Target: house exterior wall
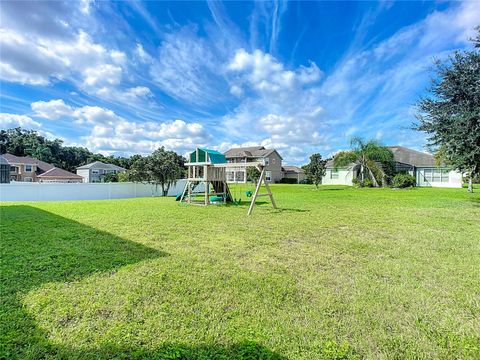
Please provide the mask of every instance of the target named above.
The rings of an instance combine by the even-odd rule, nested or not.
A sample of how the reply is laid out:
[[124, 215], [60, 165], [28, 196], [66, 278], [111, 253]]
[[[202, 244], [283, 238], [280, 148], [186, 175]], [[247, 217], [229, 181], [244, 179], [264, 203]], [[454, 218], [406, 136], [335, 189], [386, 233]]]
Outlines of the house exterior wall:
[[264, 160], [269, 164], [265, 166], [267, 173], [267, 175], [269, 171], [271, 175], [271, 179], [270, 182], [274, 183], [275, 182], [279, 182], [283, 177], [282, 164], [282, 160], [278, 153], [275, 151], [264, 158], [269, 160]]
[[[270, 175], [270, 179], [269, 182], [276, 182], [280, 181], [283, 177], [282, 164], [282, 160], [278, 153], [275, 151], [265, 157], [262, 157], [257, 159], [237, 158], [227, 158], [227, 163], [244, 163], [254, 161], [262, 161], [266, 164], [265, 168], [267, 173], [267, 176]], [[227, 182], [246, 182], [246, 169], [231, 169], [227, 170]]]
[[[25, 182], [38, 182], [37, 177], [35, 172], [37, 168], [35, 164], [27, 164], [11, 163], [10, 166], [11, 166], [10, 175], [10, 179], [14, 181]], [[27, 171], [27, 165], [31, 165], [31, 171]]]
[[83, 182], [85, 183], [89, 183], [90, 181], [90, 170], [88, 169], [77, 169], [76, 172], [76, 174], [83, 177]]
[[[463, 184], [462, 174], [457, 171], [451, 170], [447, 168], [423, 167], [420, 167], [415, 170], [416, 181], [416, 185], [422, 187], [434, 187], [457, 188], [461, 188]], [[443, 174], [439, 174], [439, 172], [443, 172]]]
[[[353, 171], [345, 168], [339, 168], [336, 173], [334, 168], [327, 168], [325, 176], [322, 179], [322, 185], [347, 185], [352, 186], [353, 175]], [[338, 176], [334, 175], [338, 173]]]

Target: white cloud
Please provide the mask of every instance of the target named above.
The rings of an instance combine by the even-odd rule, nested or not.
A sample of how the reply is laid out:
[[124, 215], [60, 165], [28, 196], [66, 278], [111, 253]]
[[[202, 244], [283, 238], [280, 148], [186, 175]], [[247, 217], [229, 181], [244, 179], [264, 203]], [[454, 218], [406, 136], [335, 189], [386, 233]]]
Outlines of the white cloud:
[[222, 119], [226, 126], [226, 134], [240, 140], [241, 144], [250, 143], [273, 147], [282, 150], [282, 154], [287, 162], [302, 163], [301, 157], [315, 148], [325, 149], [329, 147], [330, 138], [320, 95], [318, 89], [321, 72], [314, 63], [294, 69], [288, 69], [274, 57], [259, 50], [250, 53], [240, 48], [227, 64], [228, 74], [232, 76], [230, 92], [238, 96], [246, 95], [236, 109]]
[[2, 49], [2, 57], [0, 63], [2, 70], [1, 76], [2, 80], [37, 85], [45, 85], [50, 83], [52, 78], [63, 79], [71, 76], [78, 85], [88, 92], [94, 93], [101, 87], [119, 85], [123, 71], [121, 65], [125, 60], [125, 54], [115, 50], [108, 50], [101, 45], [93, 42], [87, 34], [81, 31], [74, 37], [67, 39], [44, 38], [33, 35], [26, 36], [11, 30], [1, 29], [0, 45]]
[[122, 71], [121, 67], [109, 64], [103, 64], [91, 67], [84, 69], [82, 73], [85, 87], [88, 88], [95, 88], [109, 86], [114, 86], [119, 84], [121, 79]]
[[[61, 118], [75, 122], [90, 130], [89, 134], [83, 137], [84, 145], [93, 151], [99, 151], [105, 153], [125, 152], [130, 153], [148, 153], [161, 146], [183, 153], [197, 146], [205, 146], [210, 140], [210, 136], [201, 123], [183, 121], [179, 119], [166, 122], [157, 122], [149, 121], [139, 122], [127, 120], [110, 109], [97, 106], [87, 106], [75, 107], [68, 105], [61, 99], [47, 101], [41, 101], [30, 104], [37, 117], [54, 120]], [[26, 115], [3, 114], [0, 118], [0, 124], [14, 124], [11, 126], [41, 126]], [[147, 92], [142, 88], [134, 90], [140, 92]]]
[[47, 102], [43, 101], [34, 102], [31, 105], [32, 110], [35, 112], [35, 116], [38, 117], [53, 120], [55, 120], [64, 116], [71, 116], [73, 110], [70, 106], [66, 105], [63, 100], [59, 99], [53, 100]]
[[22, 127], [25, 128], [37, 128], [41, 126], [41, 124], [35, 121], [28, 116], [24, 115], [13, 114], [7, 113], [0, 113], [0, 127], [5, 129], [10, 128]]
[[228, 91], [227, 85], [219, 73], [221, 65], [211, 46], [203, 39], [197, 36], [195, 27], [186, 27], [177, 32], [166, 35], [151, 66], [150, 71], [154, 84], [171, 97], [192, 104], [203, 107], [218, 103], [225, 99], [224, 90]]
[[295, 71], [288, 70], [270, 54], [266, 54], [259, 50], [256, 50], [252, 53], [248, 53], [243, 49], [239, 49], [232, 60], [227, 66], [228, 70], [241, 74], [236, 80], [238, 87], [242, 84], [247, 84], [258, 91], [267, 92], [277, 92], [281, 91], [292, 90], [297, 87], [316, 82], [320, 79], [321, 73], [316, 64], [312, 62], [309, 67], [302, 66]]
[[137, 43], [136, 45], [135, 52], [136, 55], [141, 62], [146, 63], [151, 63], [153, 60], [151, 56], [145, 51], [142, 44], [141, 43]]

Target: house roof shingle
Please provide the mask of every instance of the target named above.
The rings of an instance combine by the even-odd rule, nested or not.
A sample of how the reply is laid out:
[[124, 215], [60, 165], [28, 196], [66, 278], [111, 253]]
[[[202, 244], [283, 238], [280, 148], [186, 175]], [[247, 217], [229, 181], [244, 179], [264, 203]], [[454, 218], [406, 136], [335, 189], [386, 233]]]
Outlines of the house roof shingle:
[[110, 170], [114, 170], [121, 171], [125, 170], [125, 169], [119, 166], [113, 164], [109, 164], [98, 161], [96, 161], [76, 168], [79, 169], [95, 169]]
[[[394, 156], [394, 160], [399, 163], [401, 163], [417, 167], [436, 167], [437, 165], [434, 156], [430, 154], [418, 151], [401, 146], [387, 146], [392, 152]], [[333, 158], [326, 163], [326, 167], [330, 168], [334, 167]]]
[[286, 172], [300, 173], [304, 173], [304, 170], [301, 168], [297, 166], [289, 166], [287, 165], [282, 167], [282, 169]]
[[8, 153], [2, 155], [4, 158], [12, 164], [29, 164], [36, 165], [37, 167], [37, 174], [40, 174], [52, 169], [55, 168], [54, 166], [45, 162], [39, 160], [35, 158], [27, 156], [25, 157], [16, 156]]
[[7, 159], [2, 156], [0, 156], [0, 165], [10, 165], [10, 164]]
[[[267, 156], [276, 151], [275, 149], [267, 149], [262, 146], [255, 146], [253, 147], [246, 147], [234, 148], [227, 150], [224, 154], [227, 158], [240, 157], [254, 158]], [[276, 153], [282, 158], [278, 152]]]
[[418, 151], [401, 146], [389, 146], [388, 148], [392, 151], [394, 155], [395, 161], [406, 164], [415, 166], [416, 167], [435, 167], [436, 165], [435, 157], [430, 154]]
[[59, 168], [55, 167], [51, 169], [37, 176], [37, 177], [42, 178], [50, 178], [48, 177], [55, 178], [60, 178], [79, 179], [83, 179], [83, 177], [78, 175]]

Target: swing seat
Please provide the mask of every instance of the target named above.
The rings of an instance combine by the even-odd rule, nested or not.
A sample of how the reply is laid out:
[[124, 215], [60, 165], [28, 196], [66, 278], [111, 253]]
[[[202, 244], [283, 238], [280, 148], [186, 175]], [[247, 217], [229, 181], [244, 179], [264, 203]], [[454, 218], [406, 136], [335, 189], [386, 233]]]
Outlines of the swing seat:
[[221, 196], [211, 196], [210, 198], [210, 202], [219, 202], [223, 201], [223, 197]]
[[246, 191], [245, 194], [247, 197], [252, 197], [253, 194], [252, 191], [248, 190], [250, 191]]

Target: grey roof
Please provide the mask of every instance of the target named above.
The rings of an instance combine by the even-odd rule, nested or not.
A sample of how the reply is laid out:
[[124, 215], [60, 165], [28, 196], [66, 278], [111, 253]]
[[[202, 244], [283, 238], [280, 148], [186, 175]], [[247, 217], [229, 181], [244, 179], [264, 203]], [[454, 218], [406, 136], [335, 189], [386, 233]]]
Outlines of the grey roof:
[[282, 167], [285, 172], [302, 173], [304, 173], [304, 170], [301, 168], [297, 166], [289, 166], [287, 165]]
[[76, 168], [79, 169], [96, 169], [109, 170], [113, 170], [122, 171], [126, 169], [113, 164], [108, 164], [98, 161], [96, 161]]
[[[399, 163], [406, 164], [411, 166], [420, 167], [437, 167], [436, 162], [434, 156], [430, 154], [418, 151], [401, 146], [387, 146], [392, 151], [394, 156], [394, 160]], [[326, 163], [326, 168], [334, 168], [333, 158]]]
[[0, 165], [10, 165], [10, 164], [7, 159], [2, 156], [0, 156]]
[[253, 158], [264, 157], [269, 155], [274, 152], [275, 152], [283, 159], [278, 152], [274, 149], [267, 149], [262, 146], [255, 146], [253, 147], [246, 147], [234, 148], [227, 150], [224, 154], [227, 158], [242, 157]]
[[392, 151], [394, 155], [395, 161], [406, 164], [415, 166], [416, 167], [436, 167], [436, 162], [434, 156], [430, 154], [418, 151], [404, 147], [400, 146], [389, 146], [388, 148]]

